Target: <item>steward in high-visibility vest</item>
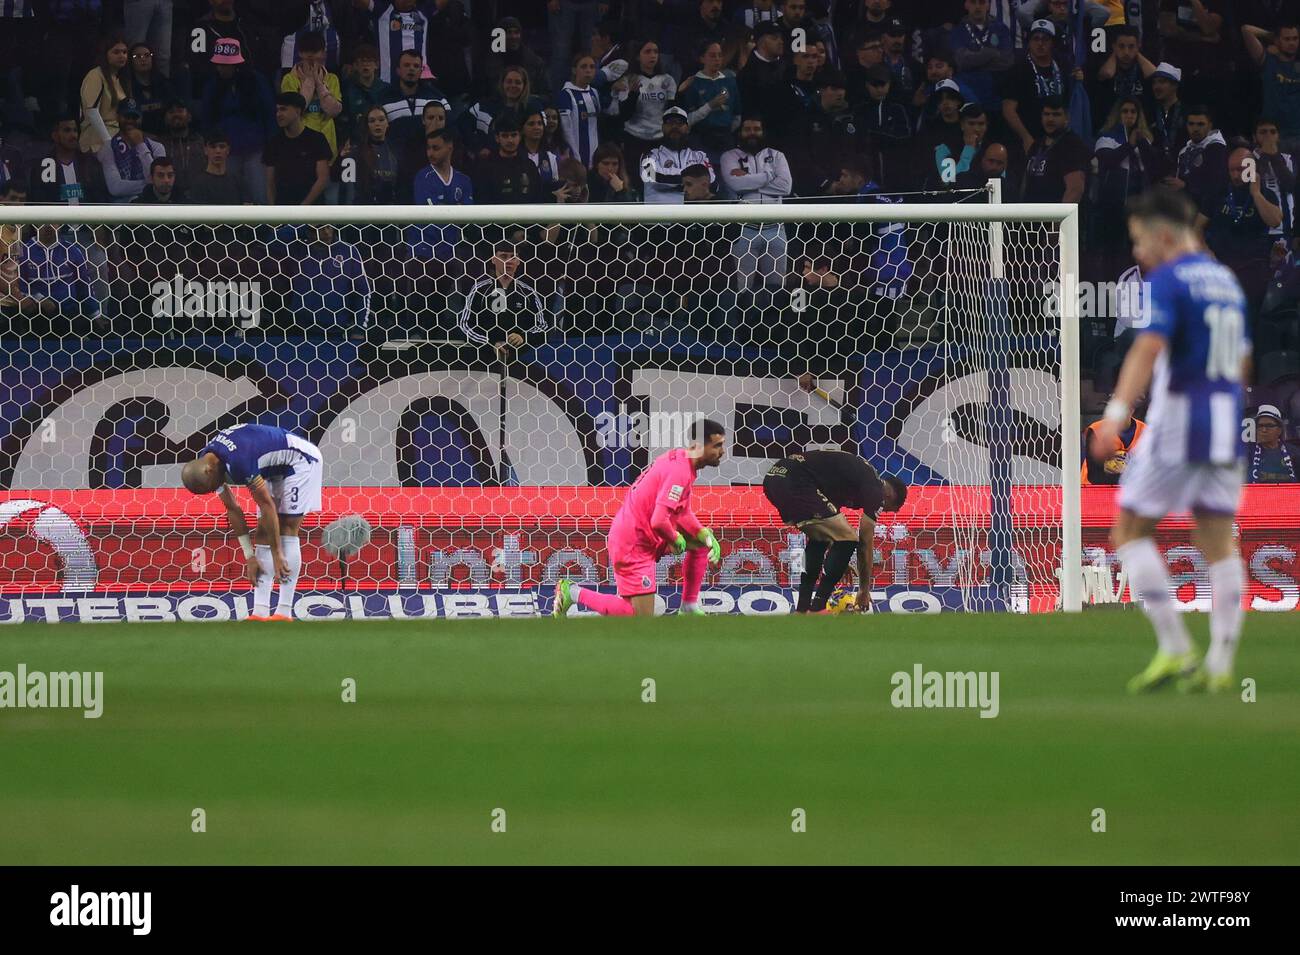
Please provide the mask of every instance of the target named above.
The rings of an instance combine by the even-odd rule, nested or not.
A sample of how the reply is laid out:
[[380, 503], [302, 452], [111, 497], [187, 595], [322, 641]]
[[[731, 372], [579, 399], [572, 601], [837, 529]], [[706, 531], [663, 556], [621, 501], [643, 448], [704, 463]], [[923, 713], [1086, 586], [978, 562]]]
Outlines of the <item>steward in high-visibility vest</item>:
[[1088, 452], [1093, 433], [1100, 423], [1100, 420], [1088, 426], [1083, 435], [1083, 452], [1081, 472], [1081, 484], [1086, 485], [1118, 485], [1127, 463], [1127, 459], [1146, 427], [1145, 422], [1131, 417], [1128, 427], [1118, 435], [1115, 450], [1100, 463], [1091, 459]]

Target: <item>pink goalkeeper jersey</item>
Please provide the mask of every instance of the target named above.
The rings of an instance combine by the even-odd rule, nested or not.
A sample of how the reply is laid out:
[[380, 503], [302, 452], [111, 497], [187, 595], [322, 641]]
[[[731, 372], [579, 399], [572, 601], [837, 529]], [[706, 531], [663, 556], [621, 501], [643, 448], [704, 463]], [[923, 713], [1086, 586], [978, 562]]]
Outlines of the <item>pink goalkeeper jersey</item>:
[[661, 504], [671, 512], [674, 528], [681, 515], [690, 510], [689, 503], [696, 472], [685, 449], [674, 449], [662, 455], [642, 473], [630, 488], [613, 522], [610, 537], [611, 542], [626, 547], [632, 546], [649, 547], [654, 550], [665, 549], [669, 546], [652, 530], [652, 518], [656, 507]]

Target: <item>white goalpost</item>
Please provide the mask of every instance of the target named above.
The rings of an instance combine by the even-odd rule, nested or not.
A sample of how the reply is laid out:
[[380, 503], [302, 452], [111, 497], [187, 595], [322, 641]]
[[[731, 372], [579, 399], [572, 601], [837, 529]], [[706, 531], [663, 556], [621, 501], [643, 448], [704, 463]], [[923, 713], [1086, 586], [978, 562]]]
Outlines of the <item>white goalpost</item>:
[[[241, 561], [214, 508], [179, 491], [179, 465], [217, 429], [253, 419], [307, 435], [325, 455], [325, 510], [307, 525], [299, 614], [309, 616], [535, 613], [532, 597], [564, 575], [602, 586], [609, 581], [602, 537], [623, 490], [655, 454], [681, 443], [695, 420], [716, 417], [728, 429], [728, 458], [701, 480], [698, 500], [724, 543], [724, 561], [705, 584], [715, 611], [780, 612], [802, 536], [779, 524], [758, 487], [772, 462], [809, 446], [848, 449], [910, 484], [908, 505], [878, 524], [878, 599], [890, 609], [1079, 610], [1081, 606], [1079, 216], [1076, 206], [1002, 203], [998, 185], [916, 201], [655, 205], [221, 207], [140, 205], [4, 207], [0, 219], [22, 232], [1, 252], [0, 311], [0, 523], [11, 537], [0, 552], [0, 592], [25, 599], [108, 600], [120, 615], [240, 616]], [[666, 558], [660, 580], [673, 581], [676, 565]]]

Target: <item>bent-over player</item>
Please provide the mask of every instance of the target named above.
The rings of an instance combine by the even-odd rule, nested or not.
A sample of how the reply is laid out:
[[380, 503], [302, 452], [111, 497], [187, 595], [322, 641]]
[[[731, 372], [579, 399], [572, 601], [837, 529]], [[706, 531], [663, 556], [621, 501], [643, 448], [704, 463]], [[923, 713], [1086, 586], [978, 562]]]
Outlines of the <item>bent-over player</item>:
[[[764, 478], [763, 491], [786, 524], [804, 532], [808, 538], [795, 613], [822, 612], [856, 552], [860, 582], [855, 604], [860, 611], [871, 610], [870, 593], [873, 574], [875, 524], [881, 510], [896, 511], [907, 499], [907, 486], [900, 478], [889, 475], [881, 477], [870, 464], [852, 453], [830, 450], [811, 450], [789, 456], [775, 463]], [[840, 509], [845, 507], [863, 511], [856, 533]]]
[[[194, 494], [217, 493], [225, 507], [231, 527], [244, 550], [249, 578], [254, 586], [253, 610], [249, 620], [292, 620], [295, 590], [301, 568], [300, 525], [304, 516], [321, 508], [322, 464], [320, 451], [304, 438], [280, 428], [253, 424], [244, 424], [219, 431], [199, 453], [198, 458], [182, 466], [182, 483]], [[259, 510], [258, 543], [254, 550], [245, 517], [229, 486], [232, 482], [246, 485]], [[269, 607], [274, 582], [280, 584], [275, 614]]]

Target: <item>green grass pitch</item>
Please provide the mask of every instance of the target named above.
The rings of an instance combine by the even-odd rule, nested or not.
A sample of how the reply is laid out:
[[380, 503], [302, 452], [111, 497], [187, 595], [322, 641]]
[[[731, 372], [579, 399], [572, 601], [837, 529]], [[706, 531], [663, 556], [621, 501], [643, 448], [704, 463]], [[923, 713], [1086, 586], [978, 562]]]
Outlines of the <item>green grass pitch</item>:
[[[0, 669], [104, 671], [104, 715], [90, 721], [74, 710], [0, 710], [0, 864], [481, 863], [1295, 864], [1300, 861], [1300, 659], [1294, 615], [1249, 614], [1236, 674], [1257, 681], [1257, 702], [1229, 697], [1125, 696], [1123, 683], [1146, 663], [1155, 646], [1144, 619], [1133, 612], [1095, 612], [1071, 617], [978, 615], [620, 620], [18, 626], [0, 631]], [[1000, 715], [981, 720], [976, 710], [894, 709], [890, 675], [918, 663], [928, 670], [999, 671]], [[190, 831], [194, 808], [206, 810], [206, 833]], [[356, 703], [341, 701], [343, 679], [356, 679]], [[1204, 647], [1208, 618], [1197, 614], [1190, 625]], [[1091, 831], [1095, 808], [1106, 810], [1106, 832]], [[806, 832], [792, 832], [794, 809], [806, 810]], [[646, 677], [655, 679], [655, 703], [641, 701]], [[506, 832], [491, 831], [496, 808], [505, 809]]]

